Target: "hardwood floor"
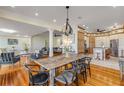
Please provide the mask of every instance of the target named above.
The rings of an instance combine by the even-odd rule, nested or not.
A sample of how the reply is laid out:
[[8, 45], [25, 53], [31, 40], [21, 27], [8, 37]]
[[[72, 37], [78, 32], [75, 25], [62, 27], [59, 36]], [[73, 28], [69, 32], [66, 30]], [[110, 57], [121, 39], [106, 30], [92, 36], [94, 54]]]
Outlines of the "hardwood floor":
[[[99, 66], [95, 65], [91, 65], [91, 73], [92, 73], [91, 77], [89, 76], [88, 75], [88, 79], [86, 83], [84, 85], [82, 77], [83, 76], [79, 75], [79, 85], [82, 86], [122, 86], [124, 85], [124, 81], [121, 81], [120, 78], [119, 71], [117, 70], [112, 69]], [[16, 63], [15, 65], [11, 66], [9, 66], [1, 67], [0, 72], [0, 86], [28, 86], [28, 73], [22, 64]], [[57, 83], [55, 84], [58, 86], [63, 84]], [[71, 84], [74, 85], [76, 84]]]
[[[82, 86], [123, 86], [124, 85], [124, 81], [121, 81], [120, 79], [120, 75], [118, 70], [116, 70], [108, 68], [95, 65], [91, 65], [91, 78], [89, 75], [87, 81], [84, 85], [83, 80], [81, 75], [78, 76], [79, 80], [79, 85]], [[56, 84], [62, 86], [62, 84], [58, 83]], [[71, 84], [74, 85], [76, 84]]]
[[13, 66], [6, 66], [1, 68], [0, 71], [0, 86], [23, 86], [28, 85], [28, 73], [25, 69], [24, 71], [24, 67], [19, 65], [20, 64], [16, 64]]
[[82, 83], [79, 85], [85, 85], [88, 86], [86, 85], [90, 86], [88, 85], [93, 86], [115, 86], [124, 85], [124, 81], [121, 81], [120, 78], [120, 74], [118, 70], [114, 70], [112, 69], [99, 66], [95, 65], [91, 65], [91, 71], [92, 75], [91, 78], [89, 76], [86, 84], [82, 84]]

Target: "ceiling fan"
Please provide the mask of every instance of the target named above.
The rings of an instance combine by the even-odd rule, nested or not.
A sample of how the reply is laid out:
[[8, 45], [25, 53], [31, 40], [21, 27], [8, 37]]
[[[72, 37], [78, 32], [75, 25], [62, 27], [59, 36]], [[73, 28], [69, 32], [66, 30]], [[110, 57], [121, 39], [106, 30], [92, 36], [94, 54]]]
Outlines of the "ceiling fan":
[[56, 34], [55, 32], [54, 37], [59, 37], [63, 35], [59, 34]]
[[107, 30], [103, 29], [104, 30], [97, 29], [97, 32], [103, 32]]

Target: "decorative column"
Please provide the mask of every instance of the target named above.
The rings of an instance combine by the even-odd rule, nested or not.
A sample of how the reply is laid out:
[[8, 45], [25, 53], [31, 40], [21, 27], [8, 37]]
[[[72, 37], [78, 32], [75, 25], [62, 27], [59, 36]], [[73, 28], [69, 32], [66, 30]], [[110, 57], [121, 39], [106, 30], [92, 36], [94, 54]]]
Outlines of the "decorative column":
[[[49, 57], [52, 57], [53, 55], [53, 30], [51, 29], [49, 29]], [[52, 86], [54, 86], [54, 81], [55, 73], [55, 69], [56, 68], [52, 69], [49, 71], [50, 81], [49, 85]]]
[[53, 30], [51, 29], [49, 29], [49, 57], [52, 57], [53, 55]]
[[75, 39], [74, 38], [75, 41], [75, 53], [78, 54], [78, 29], [76, 27], [75, 32], [75, 37], [74, 35]]
[[65, 52], [64, 47], [65, 46], [64, 43], [64, 33], [62, 36], [62, 54], [66, 53]]

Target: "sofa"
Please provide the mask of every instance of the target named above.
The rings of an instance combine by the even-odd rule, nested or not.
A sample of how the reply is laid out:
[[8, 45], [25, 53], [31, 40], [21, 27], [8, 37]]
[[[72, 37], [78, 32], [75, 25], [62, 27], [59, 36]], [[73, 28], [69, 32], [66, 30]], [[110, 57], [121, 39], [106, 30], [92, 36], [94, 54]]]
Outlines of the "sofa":
[[15, 56], [15, 53], [13, 52], [4, 52], [6, 53], [1, 53], [0, 56], [0, 64], [13, 64], [19, 61], [20, 61], [20, 56]]

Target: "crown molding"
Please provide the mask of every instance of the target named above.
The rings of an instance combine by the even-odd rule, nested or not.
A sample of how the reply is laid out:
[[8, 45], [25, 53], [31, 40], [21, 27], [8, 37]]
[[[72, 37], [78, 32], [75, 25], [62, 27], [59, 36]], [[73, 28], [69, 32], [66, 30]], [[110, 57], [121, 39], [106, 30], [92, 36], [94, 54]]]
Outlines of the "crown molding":
[[93, 36], [97, 37], [108, 36], [119, 34], [124, 34], [124, 26], [121, 27], [110, 31], [102, 32], [88, 32], [84, 31], [84, 29], [82, 27], [78, 26], [78, 27], [80, 30], [79, 31], [83, 32], [85, 36]]

